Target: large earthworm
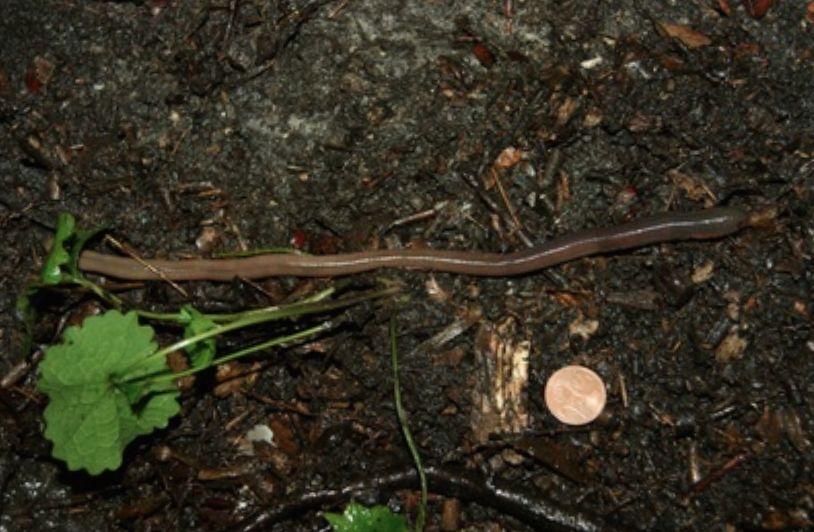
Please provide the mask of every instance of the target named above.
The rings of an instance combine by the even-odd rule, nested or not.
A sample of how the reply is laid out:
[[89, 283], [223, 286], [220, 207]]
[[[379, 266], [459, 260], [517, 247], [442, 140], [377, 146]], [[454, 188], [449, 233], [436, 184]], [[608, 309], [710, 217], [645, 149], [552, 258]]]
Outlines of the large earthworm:
[[669, 241], [713, 239], [732, 234], [746, 225], [749, 216], [745, 211], [730, 206], [683, 213], [663, 213], [615, 226], [583, 230], [557, 238], [528, 249], [505, 254], [465, 251], [422, 249], [385, 249], [328, 255], [270, 254], [239, 258], [170, 260], [152, 259], [142, 262], [130, 258], [85, 251], [80, 255], [79, 269], [125, 280], [196, 280], [227, 281], [237, 277], [255, 279], [276, 276], [323, 277], [343, 276], [383, 268], [395, 268], [498, 277], [524, 274], [590, 255], [605, 254]]

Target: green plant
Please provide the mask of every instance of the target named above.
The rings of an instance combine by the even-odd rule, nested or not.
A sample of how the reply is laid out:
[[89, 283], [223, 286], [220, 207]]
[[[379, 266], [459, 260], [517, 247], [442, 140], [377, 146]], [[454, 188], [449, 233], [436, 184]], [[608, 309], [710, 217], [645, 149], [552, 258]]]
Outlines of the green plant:
[[[374, 532], [383, 531], [400, 532], [408, 530], [405, 519], [401, 516], [392, 513], [390, 509], [385, 506], [366, 507], [351, 501], [342, 514], [326, 512], [324, 516], [336, 532]], [[418, 450], [409, 428], [407, 416], [401, 398], [396, 329], [396, 321], [393, 317], [390, 322], [389, 330], [391, 357], [391, 364], [394, 380], [393, 390], [394, 402], [398, 420], [404, 437], [419, 475], [421, 495], [417, 518], [414, 530], [418, 532], [423, 531], [425, 525], [428, 491], [427, 479]]]
[[408, 422], [407, 414], [402, 402], [398, 358], [396, 327], [395, 318], [391, 318], [389, 329], [391, 356], [391, 364], [393, 372], [394, 382], [393, 391], [395, 408], [401, 429], [419, 476], [421, 496], [415, 527], [416, 532], [422, 532], [425, 525], [428, 494], [428, 485], [418, 448], [414, 441]]
[[148, 356], [157, 350], [152, 328], [140, 325], [134, 312], [124, 314], [113, 310], [101, 315], [88, 318], [81, 327], [70, 327], [65, 331], [63, 343], [48, 347], [40, 366], [39, 390], [47, 394], [51, 400], [43, 413], [46, 424], [45, 436], [53, 442], [52, 455], [66, 462], [70, 470], [85, 469], [92, 474], [120, 467], [122, 450], [136, 437], [166, 426], [169, 419], [179, 412], [178, 391], [172, 382], [139, 378], [167, 370], [164, 360]]
[[324, 516], [336, 532], [404, 532], [408, 530], [404, 518], [391, 512], [386, 506], [374, 506], [369, 508], [354, 502], [350, 502], [342, 514], [326, 512]]
[[[230, 314], [204, 314], [187, 305], [176, 312], [162, 313], [134, 310], [122, 312], [122, 301], [83, 276], [77, 266], [78, 256], [87, 240], [94, 232], [77, 231], [72, 217], [64, 215], [60, 217], [53, 247], [39, 278], [29, 285], [18, 301], [18, 308], [28, 322], [36, 315], [32, 301], [40, 290], [62, 285], [78, 285], [91, 291], [114, 308], [100, 315], [87, 318], [81, 326], [67, 327], [61, 343], [47, 347], [40, 368], [41, 373], [38, 387], [50, 400], [44, 414], [46, 424], [45, 435], [53, 444], [53, 456], [65, 461], [70, 470], [83, 469], [93, 475], [120, 467], [124, 448], [137, 437], [167, 426], [169, 420], [179, 412], [177, 379], [271, 347], [304, 340], [331, 328], [331, 322], [327, 321], [217, 357], [215, 338], [226, 333], [274, 320], [289, 319], [315, 314], [322, 314], [395, 293], [392, 288], [332, 300], [333, 290], [325, 290], [302, 302]], [[184, 338], [160, 349], [152, 325], [141, 322], [146, 319], [175, 323], [184, 328]], [[190, 359], [190, 369], [172, 373], [165, 360], [169, 353], [185, 349]]]

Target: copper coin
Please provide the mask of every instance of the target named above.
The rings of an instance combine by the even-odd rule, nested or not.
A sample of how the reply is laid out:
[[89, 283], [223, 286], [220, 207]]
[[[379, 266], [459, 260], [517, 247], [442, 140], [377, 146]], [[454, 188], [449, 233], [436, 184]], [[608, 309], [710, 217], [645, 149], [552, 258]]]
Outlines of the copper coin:
[[553, 415], [563, 423], [571, 425], [581, 425], [589, 423], [597, 418], [604, 408], [606, 403], [606, 393], [605, 386], [601, 378], [594, 371], [582, 366], [573, 365], [561, 368], [551, 375], [547, 382], [544, 393], [544, 398], [547, 406]]

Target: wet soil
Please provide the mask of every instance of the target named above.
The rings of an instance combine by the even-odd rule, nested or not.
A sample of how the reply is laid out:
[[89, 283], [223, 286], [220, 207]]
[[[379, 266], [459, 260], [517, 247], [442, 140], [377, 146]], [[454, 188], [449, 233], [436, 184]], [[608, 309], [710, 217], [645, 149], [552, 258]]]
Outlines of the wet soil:
[[[0, 22], [0, 236], [2, 240], [0, 456], [0, 530], [235, 529], [314, 530], [326, 527], [320, 511], [341, 509], [351, 497], [415, 516], [417, 486], [393, 407], [387, 324], [396, 315], [405, 404], [417, 445], [430, 472], [430, 528], [480, 530], [572, 529], [681, 530], [777, 530], [809, 527], [814, 519], [812, 269], [814, 222], [814, 5], [808, 2], [755, 0], [502, 2], [300, 1], [84, 1], [6, 0]], [[68, 471], [50, 456], [40, 421], [46, 398], [36, 391], [36, 348], [55, 341], [63, 324], [87, 311], [88, 295], [70, 292], [45, 303], [32, 350], [21, 350], [24, 330], [14, 315], [14, 299], [40, 267], [57, 213], [72, 212], [83, 226], [112, 223], [114, 235], [145, 257], [183, 257], [291, 245], [316, 254], [406, 245], [510, 251], [585, 227], [608, 225], [660, 211], [701, 209], [718, 203], [739, 206], [760, 214], [760, 224], [718, 241], [674, 243], [571, 263], [512, 280], [391, 271], [336, 280], [272, 279], [262, 283], [185, 283], [186, 297], [162, 282], [120, 291], [131, 306], [166, 310], [188, 301], [207, 311], [232, 311], [300, 298], [330, 285], [349, 291], [371, 287], [383, 279], [403, 285], [401, 296], [338, 315], [336, 328], [315, 342], [265, 355], [200, 379], [183, 394], [183, 413], [167, 428], [129, 446], [122, 469], [96, 478]], [[471, 426], [483, 372], [478, 339], [493, 333], [499, 345], [528, 345], [529, 376], [521, 402], [529, 417], [521, 429], [488, 431]], [[600, 419], [584, 428], [565, 428], [547, 412], [540, 394], [548, 374], [572, 362], [589, 366], [605, 379], [610, 403]], [[244, 434], [257, 424], [272, 427], [277, 445], [245, 450]], [[93, 248], [116, 252], [97, 240]], [[236, 345], [256, 338], [229, 338]]]

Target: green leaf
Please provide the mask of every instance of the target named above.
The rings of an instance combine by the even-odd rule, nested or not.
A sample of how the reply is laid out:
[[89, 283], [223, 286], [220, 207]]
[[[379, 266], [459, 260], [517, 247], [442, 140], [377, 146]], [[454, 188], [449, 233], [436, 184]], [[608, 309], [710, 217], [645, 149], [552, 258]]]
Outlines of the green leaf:
[[166, 426], [170, 418], [177, 414], [180, 408], [177, 401], [178, 391], [173, 382], [149, 378], [169, 371], [164, 360], [150, 356], [157, 348], [152, 327], [139, 325], [135, 312], [124, 314], [112, 309], [103, 315], [87, 318], [81, 327], [70, 327], [65, 331], [62, 343], [48, 347], [40, 366], [41, 376], [37, 388], [49, 396], [50, 402], [44, 413], [46, 424], [45, 437], [53, 443], [53, 456], [66, 462], [70, 470], [84, 469], [93, 475], [120, 467], [124, 448], [137, 437]]
[[343, 514], [325, 512], [324, 516], [336, 532], [407, 532], [407, 526], [403, 517], [393, 514], [389, 508], [380, 505], [369, 508], [351, 501], [346, 508]]
[[53, 285], [59, 284], [62, 279], [62, 267], [69, 263], [70, 259], [70, 255], [64, 245], [75, 236], [75, 220], [73, 216], [67, 213], [63, 213], [58, 216], [57, 226], [51, 250], [47, 258], [40, 276], [41, 280], [44, 284]]
[[84, 277], [78, 267], [79, 256], [88, 240], [92, 238], [100, 232], [109, 228], [110, 226], [104, 225], [89, 229], [78, 229], [74, 217], [67, 213], [61, 213], [58, 218], [53, 244], [40, 276], [41, 283], [48, 285], [57, 285], [64, 281], [78, 280]]
[[[211, 319], [189, 305], [185, 305], [180, 312], [181, 321], [185, 324], [184, 333], [184, 338], [189, 338], [213, 329], [218, 325]], [[209, 366], [214, 359], [216, 352], [216, 343], [213, 337], [192, 344], [185, 349], [190, 357], [191, 366], [194, 368], [204, 368]]]

